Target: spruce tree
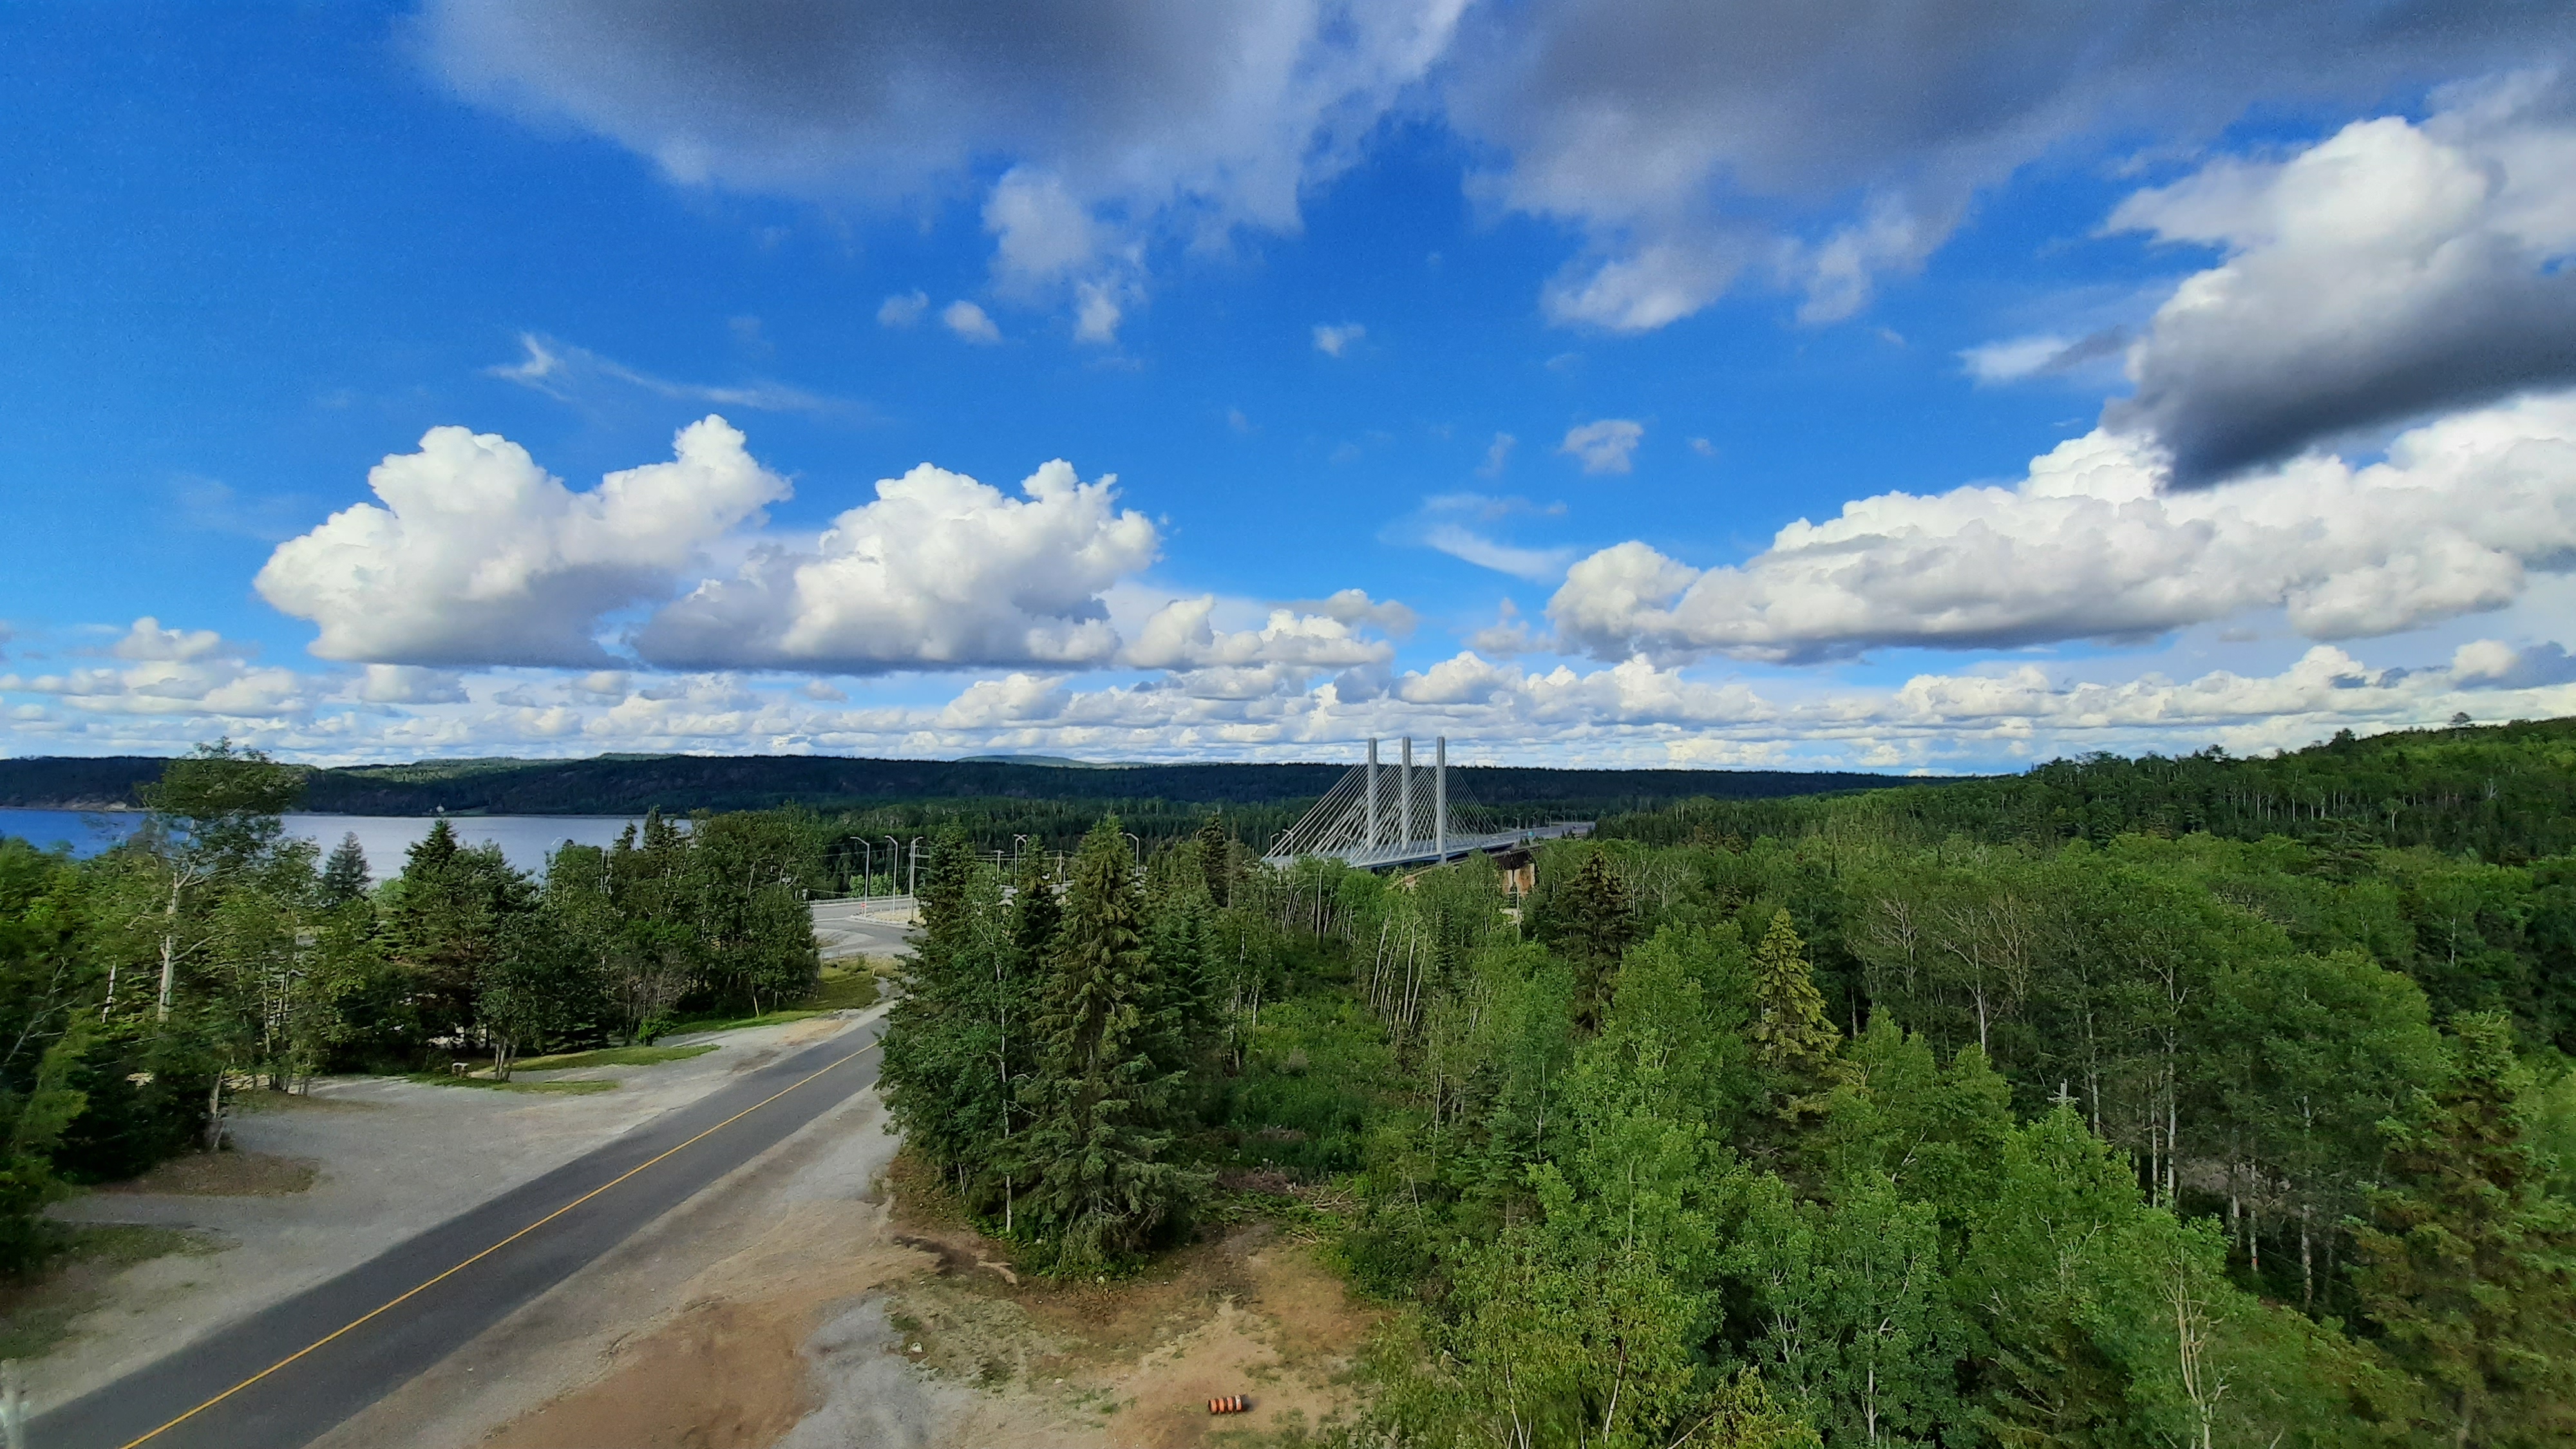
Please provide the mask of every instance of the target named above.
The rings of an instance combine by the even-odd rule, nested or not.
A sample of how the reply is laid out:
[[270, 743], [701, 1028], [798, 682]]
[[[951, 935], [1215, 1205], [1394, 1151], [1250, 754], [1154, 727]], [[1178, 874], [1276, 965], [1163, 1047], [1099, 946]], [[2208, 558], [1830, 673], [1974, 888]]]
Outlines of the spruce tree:
[[1608, 1005], [1613, 983], [1624, 952], [1637, 934], [1631, 892], [1598, 851], [1590, 855], [1549, 907], [1557, 945], [1576, 967], [1576, 1018], [1586, 1028], [1596, 1027]]
[[1221, 909], [1229, 904], [1231, 879], [1231, 842], [1218, 816], [1212, 814], [1196, 833], [1194, 839], [1200, 868], [1211, 902]]
[[1825, 1013], [1802, 942], [1786, 909], [1777, 910], [1752, 958], [1753, 992], [1751, 1019], [1745, 1031], [1757, 1063], [1772, 1079], [1776, 1110], [1786, 1119], [1821, 1110], [1840, 1034]]
[[2420, 1100], [2413, 1121], [2386, 1123], [2392, 1184], [2372, 1193], [2373, 1221], [2354, 1225], [2356, 1292], [2396, 1358], [2427, 1384], [2433, 1431], [2458, 1446], [2532, 1446], [2576, 1442], [2576, 1211], [2544, 1192], [2544, 1168], [2527, 1139], [2527, 1113], [2517, 1100], [2530, 1079], [2514, 1057], [2512, 1027], [2502, 1014], [2461, 1016], [2453, 1023], [2449, 1080]]
[[1144, 1248], [1159, 1229], [1178, 1218], [1208, 1179], [1169, 1160], [1178, 1075], [1155, 1062], [1149, 1040], [1162, 984], [1144, 942], [1129, 853], [1113, 816], [1087, 834], [1076, 857], [1069, 900], [1041, 997], [1039, 1071], [1023, 1095], [1034, 1116], [1018, 1147], [1036, 1187], [1028, 1203], [1039, 1230], [1056, 1238], [1058, 1271], [1089, 1271]]
[[333, 850], [326, 861], [319, 885], [324, 904], [335, 906], [362, 899], [367, 894], [370, 884], [369, 864], [356, 834], [349, 831]]
[[1049, 959], [1063, 915], [1062, 904], [1048, 876], [1042, 855], [1034, 850], [1024, 856], [1015, 886], [1011, 919], [1012, 936], [1025, 970], [1038, 970]]

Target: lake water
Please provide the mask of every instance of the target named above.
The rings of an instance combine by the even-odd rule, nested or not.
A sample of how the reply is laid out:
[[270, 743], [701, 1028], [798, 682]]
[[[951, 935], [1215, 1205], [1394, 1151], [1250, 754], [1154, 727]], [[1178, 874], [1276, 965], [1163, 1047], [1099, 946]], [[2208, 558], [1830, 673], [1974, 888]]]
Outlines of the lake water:
[[[470, 845], [496, 843], [513, 866], [532, 871], [541, 870], [548, 854], [566, 842], [606, 846], [637, 818], [566, 816], [452, 816], [448, 820], [461, 841]], [[282, 819], [289, 834], [318, 842], [326, 853], [348, 833], [356, 833], [374, 876], [381, 881], [400, 872], [407, 848], [428, 834], [434, 818], [289, 813]], [[19, 836], [42, 848], [68, 844], [75, 855], [86, 856], [104, 850], [137, 830], [144, 817], [138, 812], [97, 813], [0, 807], [0, 836]]]

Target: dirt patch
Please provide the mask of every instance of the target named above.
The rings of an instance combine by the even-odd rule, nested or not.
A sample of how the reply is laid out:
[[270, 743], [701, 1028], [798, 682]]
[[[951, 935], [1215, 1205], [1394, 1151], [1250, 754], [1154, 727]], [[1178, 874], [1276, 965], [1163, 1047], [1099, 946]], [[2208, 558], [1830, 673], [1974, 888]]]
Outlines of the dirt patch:
[[[489, 1449], [759, 1449], [776, 1442], [814, 1409], [803, 1350], [834, 1308], [894, 1279], [929, 1269], [929, 1257], [883, 1239], [883, 1206], [847, 1201], [799, 1203], [749, 1246], [698, 1273], [674, 1295], [684, 1305], [613, 1346], [604, 1374], [514, 1421], [484, 1442]], [[817, 1253], [817, 1245], [851, 1244], [846, 1253]]]
[[762, 1449], [789, 1431], [808, 1410], [800, 1349], [806, 1326], [764, 1305], [703, 1299], [682, 1310], [676, 1318], [621, 1350], [608, 1377], [556, 1400], [485, 1442], [493, 1449], [600, 1449], [604, 1446], [671, 1446], [675, 1449]]
[[225, 1243], [213, 1234], [161, 1227], [124, 1225], [87, 1225], [70, 1229], [60, 1255], [33, 1281], [0, 1284], [0, 1359], [39, 1359], [72, 1337], [74, 1321], [100, 1304], [116, 1276], [136, 1265], [176, 1253], [201, 1256], [220, 1251]]
[[232, 1150], [211, 1153], [195, 1152], [165, 1162], [132, 1179], [98, 1188], [100, 1193], [235, 1197], [284, 1196], [308, 1191], [318, 1179], [319, 1165], [311, 1160], [252, 1151]]
[[[1189, 1449], [1228, 1431], [1273, 1432], [1295, 1424], [1318, 1425], [1352, 1408], [1351, 1390], [1342, 1380], [1350, 1351], [1367, 1337], [1377, 1315], [1352, 1301], [1309, 1243], [1290, 1239], [1271, 1221], [1255, 1221], [1165, 1255], [1131, 1278], [1114, 1282], [1062, 1283], [992, 1271], [1007, 1262], [1000, 1246], [958, 1221], [928, 1177], [907, 1161], [892, 1173], [898, 1239], [935, 1258], [930, 1271], [889, 1288], [885, 1300], [892, 1352], [948, 1383], [977, 1391], [961, 1413], [951, 1407], [937, 1442], [953, 1444], [1087, 1444]], [[1242, 1415], [1211, 1417], [1207, 1400], [1225, 1394], [1246, 1394], [1254, 1407]]]

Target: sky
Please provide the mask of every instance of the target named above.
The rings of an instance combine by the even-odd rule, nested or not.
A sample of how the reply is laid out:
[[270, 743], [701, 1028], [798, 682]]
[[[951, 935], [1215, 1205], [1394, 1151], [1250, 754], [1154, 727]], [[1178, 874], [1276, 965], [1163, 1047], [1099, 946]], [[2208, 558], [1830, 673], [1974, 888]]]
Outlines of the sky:
[[1442, 736], [1475, 763], [1988, 771], [2094, 750], [2263, 752], [2353, 731], [2576, 714], [2576, 12], [2540, 3], [1710, 3], [1706, 0], [1130, 0], [1022, 6], [983, 0], [429, 0], [428, 4], [20, 5], [0, 22], [0, 754], [170, 754], [219, 735], [314, 763], [629, 752], [1349, 760], [1370, 736]]

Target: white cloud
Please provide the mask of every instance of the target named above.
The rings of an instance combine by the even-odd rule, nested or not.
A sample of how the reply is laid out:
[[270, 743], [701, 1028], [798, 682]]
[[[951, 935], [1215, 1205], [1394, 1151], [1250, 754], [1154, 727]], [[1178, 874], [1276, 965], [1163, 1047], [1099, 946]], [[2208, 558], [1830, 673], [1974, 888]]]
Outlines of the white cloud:
[[963, 475], [925, 464], [876, 486], [876, 501], [840, 514], [809, 552], [772, 547], [756, 551], [732, 579], [709, 579], [659, 612], [636, 637], [636, 649], [649, 662], [672, 668], [798, 668], [855, 673], [1002, 665], [1080, 666], [1105, 661], [1118, 645], [1099, 595], [1157, 557], [1160, 536], [1144, 515], [1115, 508], [1114, 478], [1083, 485], [1068, 463], [1047, 463], [1023, 482], [1019, 500]]
[[998, 343], [1003, 339], [1000, 331], [984, 309], [972, 301], [960, 299], [950, 303], [941, 313], [941, 321], [952, 333], [965, 340], [980, 344]]
[[1075, 337], [1077, 341], [1102, 345], [1112, 344], [1125, 315], [1119, 289], [1113, 282], [1092, 279], [1077, 286]]
[[2226, 251], [2226, 260], [2181, 284], [2127, 357], [2137, 394], [2106, 409], [2106, 424], [2156, 433], [2174, 455], [2176, 483], [2195, 487], [2345, 434], [2576, 378], [2576, 237], [2576, 127], [2522, 114], [2535, 97], [2526, 83], [2487, 92], [2419, 126], [2395, 117], [2359, 122], [2283, 161], [2218, 160], [2178, 184], [2134, 194], [2115, 211], [2109, 226]]
[[349, 689], [350, 697], [362, 702], [378, 704], [438, 704], [463, 703], [468, 699], [460, 676], [452, 671], [388, 664], [367, 664]]
[[2384, 462], [2357, 469], [2335, 458], [2310, 457], [2216, 492], [2162, 493], [2163, 458], [2146, 440], [2097, 432], [2058, 446], [2015, 488], [1973, 486], [1930, 497], [1893, 492], [1856, 501], [1821, 525], [1799, 519], [1744, 565], [1698, 570], [1632, 541], [1576, 562], [1548, 609], [1561, 636], [1606, 658], [1728, 656], [1801, 661], [1883, 646], [2002, 647], [2081, 638], [2131, 638], [2277, 606], [2300, 633], [2325, 640], [2380, 635], [2510, 603], [2524, 592], [2527, 570], [2563, 568], [2576, 553], [2576, 393], [2453, 416], [2398, 436]]
[[1021, 749], [1116, 759], [1353, 758], [1367, 735], [1447, 733], [1454, 756], [1557, 764], [1977, 767], [2095, 749], [2176, 751], [2216, 742], [2241, 753], [2304, 744], [2332, 733], [2440, 723], [2462, 710], [2484, 720], [2576, 714], [2576, 669], [2561, 644], [2472, 640], [2444, 668], [2383, 669], [2327, 644], [2270, 675], [2214, 670], [2179, 679], [2152, 672], [2106, 683], [2039, 663], [1919, 674], [1891, 688], [1786, 679], [1705, 679], [1635, 658], [1585, 671], [1499, 663], [1484, 645], [1412, 671], [1367, 664], [1318, 680], [1328, 665], [1261, 662], [1292, 654], [1314, 662], [1359, 651], [1291, 610], [1284, 627], [1199, 633], [1177, 612], [1178, 670], [1141, 683], [1084, 689], [1062, 670], [1031, 667], [969, 682], [945, 702], [852, 704], [822, 680], [753, 680], [726, 672], [667, 675], [625, 692], [577, 687], [605, 681], [509, 670], [429, 702], [369, 704], [332, 689], [332, 676], [256, 667], [234, 646], [39, 679], [0, 674], [0, 747], [21, 753], [168, 752], [219, 732], [303, 759], [340, 762], [480, 754], [585, 755], [607, 750], [936, 756]]
[[672, 381], [628, 366], [583, 348], [534, 333], [521, 333], [522, 361], [485, 368], [486, 375], [513, 382], [566, 402], [597, 393], [604, 382], [692, 405], [781, 412], [833, 413], [853, 410], [857, 404], [779, 383], [756, 381], [735, 385], [712, 385]]
[[1304, 196], [1347, 170], [1394, 113], [1436, 117], [1480, 163], [1468, 189], [1483, 204], [1564, 223], [1579, 249], [1541, 298], [1555, 321], [1620, 330], [1651, 330], [1701, 310], [1748, 272], [1795, 290], [1810, 323], [1852, 315], [1885, 276], [1907, 274], [1947, 239], [1980, 192], [2086, 140], [2188, 147], [2217, 134], [2259, 101], [2283, 111], [2366, 104], [2432, 82], [2566, 59], [2572, 23], [2562, 11], [2483, 0], [2401, 0], [2392, 8], [2306, 3], [2211, 8], [2181, 0], [1997, 8], [1980, 0], [1873, 0], [1855, 7], [1707, 5], [1699, 0], [1549, 0], [1474, 8], [1462, 0], [1254, 0], [1224, 5], [1167, 0], [1021, 10], [1001, 24], [974, 6], [730, 6], [695, 0], [642, 10], [601, 0], [432, 0], [419, 23], [422, 53], [467, 97], [534, 117], [565, 118], [649, 158], [675, 181], [913, 208], [982, 186], [999, 275], [1071, 278], [1155, 244], [1215, 248], [1238, 228], [1293, 234]]
[[[1278, 666], [1303, 678], [1315, 672], [1390, 663], [1395, 650], [1386, 640], [1364, 638], [1352, 622], [1329, 614], [1301, 614], [1289, 608], [1273, 609], [1261, 629], [1219, 631], [1209, 622], [1219, 600], [1212, 594], [1174, 601], [1150, 617], [1122, 655], [1121, 662], [1137, 668], [1184, 672], [1215, 668], [1242, 669]], [[1364, 619], [1377, 611], [1363, 600], [1345, 612]]]
[[1422, 544], [1476, 566], [1537, 582], [1550, 582], [1561, 577], [1575, 550], [1567, 548], [1533, 548], [1502, 543], [1463, 525], [1443, 522], [1430, 525], [1419, 537]]
[[2215, 134], [2252, 104], [2367, 103], [2409, 82], [2446, 80], [2503, 66], [2544, 66], [2569, 52], [2570, 19], [2479, 4], [2412, 5], [2367, 13], [2323, 3], [2220, 8], [2085, 0], [2036, 8], [1938, 0], [1843, 6], [1712, 6], [1696, 0], [1544, 0], [1469, 11], [1446, 73], [1445, 115], [1489, 160], [1470, 188], [1490, 204], [1567, 223], [1583, 249], [1544, 290], [1545, 309], [1557, 321], [1629, 331], [1657, 328], [1703, 309], [1749, 272], [1801, 293], [1800, 317], [1814, 324], [1863, 308], [1881, 277], [1908, 274], [1948, 238], [1980, 192], [2077, 141], [2116, 136], [2190, 145]]
[[276, 550], [255, 581], [261, 596], [276, 608], [320, 626], [313, 653], [329, 659], [438, 666], [465, 664], [592, 665], [608, 658], [593, 636], [604, 613], [666, 595], [700, 564], [705, 547], [789, 494], [788, 484], [747, 455], [743, 435], [712, 415], [678, 432], [674, 461], [611, 473], [592, 491], [574, 494], [507, 439], [448, 426], [430, 430], [417, 453], [388, 457], [369, 473], [369, 485], [384, 506], [359, 503]]
[[1470, 650], [1485, 655], [1507, 658], [1538, 652], [1553, 652], [1553, 641], [1532, 628], [1514, 600], [1505, 598], [1500, 601], [1496, 623], [1478, 629], [1469, 634], [1466, 641]]
[[1355, 587], [1342, 589], [1322, 599], [1294, 602], [1287, 607], [1318, 613], [1349, 625], [1370, 627], [1397, 638], [1409, 636], [1419, 623], [1415, 610], [1396, 600], [1374, 600], [1363, 590]]
[[1982, 387], [2074, 372], [2089, 364], [2108, 365], [2121, 355], [2128, 341], [2125, 331], [2111, 327], [2076, 337], [2042, 334], [1998, 340], [1962, 350], [1958, 355], [1970, 377]]
[[1498, 477], [1506, 466], [1517, 441], [1513, 434], [1498, 432], [1494, 436], [1482, 461], [1475, 471], [1478, 476], [1488, 478]]
[[1365, 137], [1445, 52], [1464, 0], [1363, 4], [1298, 0], [1221, 5], [1175, 0], [1017, 10], [1005, 18], [956, 6], [768, 7], [691, 3], [642, 9], [595, 0], [435, 0], [418, 21], [423, 52], [458, 91], [498, 108], [570, 120], [652, 159], [675, 182], [899, 206], [951, 196], [990, 163], [1004, 166], [982, 204], [1004, 281], [1072, 280], [1158, 240], [1217, 246], [1236, 228], [1294, 232], [1304, 191], [1351, 166]]
[[1086, 207], [1066, 190], [1061, 176], [1024, 166], [1007, 171], [994, 185], [983, 211], [984, 227], [998, 239], [994, 267], [1005, 279], [1028, 282], [1057, 280], [1097, 262], [1104, 239]]
[[220, 721], [241, 717], [294, 717], [309, 711], [321, 683], [286, 668], [253, 664], [255, 648], [227, 641], [214, 631], [163, 628], [155, 617], [140, 617], [108, 651], [121, 667], [82, 668], [30, 677], [0, 674], [0, 695], [15, 693], [55, 696], [80, 712], [156, 716], [196, 716]]
[[917, 289], [907, 293], [891, 294], [883, 300], [876, 314], [877, 321], [884, 327], [909, 327], [917, 324], [928, 310], [930, 299], [926, 292]]
[[1312, 328], [1312, 338], [1315, 349], [1335, 358], [1342, 357], [1351, 345], [1365, 337], [1367, 329], [1361, 323], [1319, 324]]
[[1644, 430], [1641, 424], [1628, 419], [1603, 419], [1574, 427], [1567, 432], [1558, 450], [1562, 454], [1576, 457], [1587, 474], [1625, 474], [1631, 472], [1634, 451], [1642, 439]]

